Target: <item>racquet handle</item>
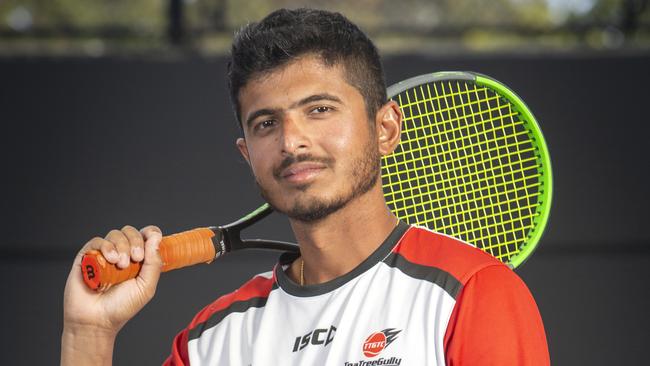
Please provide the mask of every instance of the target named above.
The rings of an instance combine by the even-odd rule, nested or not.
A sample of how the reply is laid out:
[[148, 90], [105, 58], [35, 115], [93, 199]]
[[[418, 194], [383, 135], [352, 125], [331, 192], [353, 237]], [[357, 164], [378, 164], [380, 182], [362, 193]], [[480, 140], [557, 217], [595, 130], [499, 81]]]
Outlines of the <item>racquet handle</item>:
[[[215, 235], [214, 231], [209, 228], [199, 228], [163, 237], [158, 249], [163, 263], [162, 271], [164, 272], [200, 263], [209, 263], [215, 259], [216, 254], [215, 245], [212, 240]], [[98, 291], [104, 291], [114, 285], [136, 277], [142, 266], [142, 262], [131, 262], [127, 268], [119, 268], [114, 264], [108, 263], [99, 250], [91, 250], [86, 253], [82, 259], [81, 266], [84, 281], [89, 288]]]

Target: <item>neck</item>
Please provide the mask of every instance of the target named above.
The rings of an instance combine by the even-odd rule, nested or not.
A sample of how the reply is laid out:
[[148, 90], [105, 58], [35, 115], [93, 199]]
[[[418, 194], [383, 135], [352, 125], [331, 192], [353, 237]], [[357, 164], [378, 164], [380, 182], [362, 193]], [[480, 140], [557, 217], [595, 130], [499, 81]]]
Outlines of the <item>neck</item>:
[[304, 284], [308, 285], [326, 282], [350, 272], [377, 249], [397, 224], [397, 219], [387, 208], [379, 183], [367, 193], [351, 201], [345, 206], [336, 212], [316, 222], [306, 222], [290, 220], [293, 231], [300, 246], [302, 258], [294, 262], [289, 271], [294, 280], [300, 284], [300, 267], [304, 264]]

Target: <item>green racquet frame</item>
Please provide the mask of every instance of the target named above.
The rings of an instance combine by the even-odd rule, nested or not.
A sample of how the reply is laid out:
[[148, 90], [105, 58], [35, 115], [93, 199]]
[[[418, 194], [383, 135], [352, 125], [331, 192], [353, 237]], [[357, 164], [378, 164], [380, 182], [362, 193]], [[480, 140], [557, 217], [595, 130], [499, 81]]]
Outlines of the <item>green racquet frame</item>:
[[549, 153], [542, 133], [531, 111], [515, 93], [503, 84], [487, 76], [469, 72], [440, 72], [415, 77], [393, 85], [387, 90], [388, 96], [399, 104], [403, 115], [402, 140], [395, 152], [382, 160], [382, 183], [388, 206], [401, 219], [411, 224], [420, 225], [465, 241], [491, 254], [515, 269], [530, 256], [539, 242], [548, 220], [552, 195], [552, 175]]

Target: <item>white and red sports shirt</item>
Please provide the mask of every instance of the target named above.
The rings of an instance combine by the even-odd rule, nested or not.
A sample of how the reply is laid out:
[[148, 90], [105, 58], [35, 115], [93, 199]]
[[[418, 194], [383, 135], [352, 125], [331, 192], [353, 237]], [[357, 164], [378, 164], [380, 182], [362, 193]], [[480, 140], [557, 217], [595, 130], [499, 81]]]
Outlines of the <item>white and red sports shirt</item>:
[[542, 320], [534, 300], [526, 286], [511, 269], [482, 251], [448, 236], [400, 223], [380, 247], [350, 273], [326, 283], [302, 287], [293, 282], [283, 270], [296, 258], [295, 254], [284, 254], [272, 272], [257, 275], [234, 292], [221, 297], [198, 313], [189, 326], [176, 336], [167, 365], [330, 365], [353, 366], [388, 365], [548, 365], [550, 361]]

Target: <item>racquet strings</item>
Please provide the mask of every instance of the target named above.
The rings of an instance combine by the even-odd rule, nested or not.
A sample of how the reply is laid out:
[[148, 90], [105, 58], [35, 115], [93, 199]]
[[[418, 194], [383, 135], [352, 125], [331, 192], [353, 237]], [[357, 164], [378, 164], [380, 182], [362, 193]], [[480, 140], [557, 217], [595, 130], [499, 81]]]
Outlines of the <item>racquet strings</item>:
[[410, 88], [392, 97], [400, 106], [403, 114], [401, 143], [392, 154], [384, 157], [382, 163], [382, 183], [388, 206], [396, 216], [408, 223], [424, 226], [470, 243], [486, 251], [505, 263], [523, 249], [540, 213], [541, 179], [541, 161], [534, 139], [512, 104], [489, 88], [467, 81], [438, 81]]

